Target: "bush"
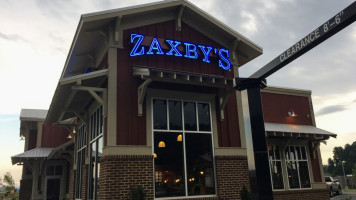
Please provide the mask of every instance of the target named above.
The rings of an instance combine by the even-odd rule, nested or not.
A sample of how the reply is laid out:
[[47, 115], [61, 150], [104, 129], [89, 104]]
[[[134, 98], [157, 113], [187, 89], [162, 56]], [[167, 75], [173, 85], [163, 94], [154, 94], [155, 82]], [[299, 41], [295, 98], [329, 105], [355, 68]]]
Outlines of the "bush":
[[130, 188], [130, 192], [129, 192], [127, 200], [146, 200], [146, 192], [143, 188], [142, 186], [133, 186]]
[[250, 200], [251, 198], [251, 194], [249, 190], [247, 189], [246, 185], [243, 185], [243, 187], [241, 191], [240, 190], [240, 195], [242, 200]]

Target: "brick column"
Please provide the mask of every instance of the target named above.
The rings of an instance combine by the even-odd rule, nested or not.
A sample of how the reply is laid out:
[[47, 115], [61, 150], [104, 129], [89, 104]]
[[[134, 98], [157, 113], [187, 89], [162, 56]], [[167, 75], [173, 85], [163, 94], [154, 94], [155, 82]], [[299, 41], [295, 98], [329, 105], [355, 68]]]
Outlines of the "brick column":
[[250, 189], [249, 173], [248, 169], [247, 156], [215, 156], [216, 164], [216, 173], [218, 193], [219, 198], [223, 200], [227, 200], [240, 199], [240, 192], [244, 184]]
[[87, 185], [88, 181], [88, 175], [89, 165], [83, 165], [82, 168], [82, 183], [81, 198], [82, 200], [86, 200], [87, 198], [87, 191], [88, 183]]
[[71, 170], [70, 172], [68, 184], [69, 184], [69, 198], [67, 199], [71, 200], [74, 200], [75, 198], [75, 184], [76, 170]]
[[129, 192], [131, 186], [142, 186], [146, 192], [148, 200], [153, 198], [153, 155], [108, 155], [102, 157], [100, 161], [100, 175], [98, 185], [99, 185], [98, 194], [98, 199], [103, 200], [122, 199], [126, 199]]

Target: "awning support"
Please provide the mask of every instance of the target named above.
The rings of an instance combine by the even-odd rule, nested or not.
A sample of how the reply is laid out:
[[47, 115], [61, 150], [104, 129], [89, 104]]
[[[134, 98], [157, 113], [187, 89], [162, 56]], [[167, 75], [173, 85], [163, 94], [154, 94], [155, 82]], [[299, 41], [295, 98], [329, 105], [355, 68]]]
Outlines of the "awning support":
[[223, 121], [224, 119], [224, 110], [228, 101], [228, 100], [230, 96], [230, 95], [236, 90], [232, 89], [228, 91], [219, 97], [219, 103], [220, 117], [220, 121]]
[[138, 116], [142, 116], [143, 112], [143, 107], [142, 105], [144, 100], [148, 85], [152, 82], [152, 79], [148, 79], [144, 81], [138, 88]]
[[115, 42], [118, 46], [118, 48], [124, 48], [123, 45], [123, 29], [121, 28], [122, 20], [122, 16], [118, 16], [116, 22], [115, 31], [114, 40], [114, 44]]

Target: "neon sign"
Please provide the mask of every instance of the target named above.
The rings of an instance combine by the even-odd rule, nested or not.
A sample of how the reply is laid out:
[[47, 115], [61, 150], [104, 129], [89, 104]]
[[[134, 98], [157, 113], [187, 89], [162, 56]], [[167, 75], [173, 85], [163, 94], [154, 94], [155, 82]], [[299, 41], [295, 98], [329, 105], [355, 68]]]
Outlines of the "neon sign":
[[[190, 59], [195, 59], [193, 60], [199, 59], [199, 52], [202, 56], [201, 60], [207, 63], [211, 63], [209, 56], [212, 53], [219, 57], [218, 63], [220, 68], [228, 71], [231, 67], [231, 63], [229, 59], [230, 53], [228, 49], [221, 48], [221, 49], [216, 48], [199, 44], [197, 45], [193, 43], [167, 39], [165, 41], [171, 49], [166, 52], [163, 51], [161, 45], [159, 41], [156, 37], [153, 38], [147, 51], [146, 52], [145, 46], [142, 45], [143, 39], [144, 41], [145, 36], [141, 34], [131, 33], [130, 41], [133, 45], [130, 54], [131, 57], [137, 56], [148, 55], [163, 55], [180, 57], [184, 57]], [[178, 47], [181, 46], [185, 48], [185, 52], [181, 52]]]

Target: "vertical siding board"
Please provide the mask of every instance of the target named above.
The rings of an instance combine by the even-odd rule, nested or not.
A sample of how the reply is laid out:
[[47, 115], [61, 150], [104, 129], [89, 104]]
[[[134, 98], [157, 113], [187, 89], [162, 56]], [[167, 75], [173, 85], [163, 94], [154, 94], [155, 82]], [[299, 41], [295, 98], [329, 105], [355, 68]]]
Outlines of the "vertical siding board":
[[226, 106], [225, 111], [227, 114], [228, 125], [229, 137], [229, 141], [230, 147], [241, 147], [240, 135], [239, 134], [238, 115], [236, 111], [237, 110], [236, 97], [235, 93], [232, 93], [229, 98], [229, 100]]
[[[264, 118], [265, 122], [276, 123], [294, 124], [307, 125], [312, 125], [312, 121], [311, 117], [308, 118], [308, 114], [310, 116], [310, 107], [308, 97], [303, 96], [299, 96], [279, 94], [263, 92], [261, 94], [263, 108]], [[299, 116], [295, 117], [289, 117], [288, 114], [292, 109]]]

